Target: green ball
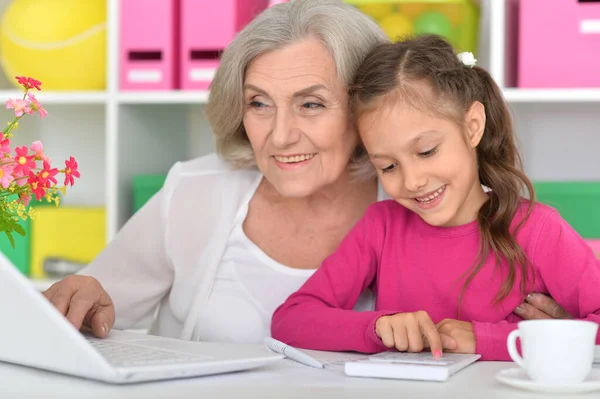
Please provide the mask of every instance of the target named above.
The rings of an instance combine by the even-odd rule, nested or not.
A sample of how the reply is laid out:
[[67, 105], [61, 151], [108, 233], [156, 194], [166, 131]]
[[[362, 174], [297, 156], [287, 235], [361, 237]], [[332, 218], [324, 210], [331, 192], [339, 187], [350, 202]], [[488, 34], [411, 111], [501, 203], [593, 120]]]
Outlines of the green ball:
[[430, 11], [421, 14], [414, 23], [414, 30], [416, 35], [429, 34], [436, 34], [441, 36], [452, 42], [454, 38], [454, 29], [452, 24], [448, 18], [443, 14], [437, 11]]

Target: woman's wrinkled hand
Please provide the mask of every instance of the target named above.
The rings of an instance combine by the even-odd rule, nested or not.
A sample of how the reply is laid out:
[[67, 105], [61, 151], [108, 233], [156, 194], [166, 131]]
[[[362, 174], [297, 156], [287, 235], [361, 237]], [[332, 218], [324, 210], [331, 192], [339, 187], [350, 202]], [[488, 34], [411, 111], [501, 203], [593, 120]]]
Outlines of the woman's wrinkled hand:
[[113, 303], [110, 297], [97, 280], [92, 277], [79, 275], [71, 275], [55, 283], [42, 293], [78, 330], [83, 326], [90, 328], [95, 336], [100, 338], [105, 337], [112, 328], [115, 321], [115, 312]]
[[565, 310], [552, 298], [546, 295], [539, 293], [533, 293], [528, 295], [524, 302], [519, 305], [514, 311], [515, 314], [526, 320], [543, 319], [572, 319], [573, 317]]

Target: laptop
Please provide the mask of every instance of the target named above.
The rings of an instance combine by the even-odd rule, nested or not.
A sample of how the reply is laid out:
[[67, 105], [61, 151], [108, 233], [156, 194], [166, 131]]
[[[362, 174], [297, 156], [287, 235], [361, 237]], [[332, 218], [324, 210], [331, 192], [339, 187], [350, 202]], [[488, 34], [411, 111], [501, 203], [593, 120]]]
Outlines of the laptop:
[[114, 330], [105, 338], [99, 339], [77, 330], [12, 264], [4, 255], [0, 252], [0, 319], [2, 323], [0, 330], [0, 361], [111, 383], [119, 384], [211, 375], [253, 369], [279, 361], [284, 356], [270, 351], [262, 344], [241, 344], [206, 342], [194, 342], [149, 335], [143, 333]]

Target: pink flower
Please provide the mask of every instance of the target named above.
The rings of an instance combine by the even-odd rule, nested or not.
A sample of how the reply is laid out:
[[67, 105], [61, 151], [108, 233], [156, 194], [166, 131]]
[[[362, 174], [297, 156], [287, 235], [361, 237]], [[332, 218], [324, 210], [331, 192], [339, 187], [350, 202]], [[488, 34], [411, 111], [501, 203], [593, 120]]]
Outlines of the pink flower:
[[13, 174], [15, 183], [20, 187], [22, 187], [26, 185], [27, 183], [27, 179], [23, 177], [28, 176], [24, 174], [23, 175], [22, 171], [18, 172], [15, 172], [15, 169], [13, 169]]
[[2, 156], [10, 154], [11, 150], [10, 145], [10, 140], [7, 138], [0, 140], [0, 156]]
[[28, 175], [31, 168], [35, 168], [37, 163], [33, 160], [33, 156], [28, 155], [28, 149], [26, 146], [22, 146], [15, 149], [16, 156], [14, 158], [15, 163], [14, 172], [22, 176]]
[[65, 174], [65, 179], [64, 184], [65, 186], [69, 184], [73, 187], [74, 181], [74, 177], [80, 178], [80, 174], [78, 170], [78, 165], [75, 159], [71, 156], [70, 159], [65, 161], [65, 163], [66, 167], [64, 172]]
[[0, 183], [4, 189], [8, 188], [11, 183], [14, 179], [13, 174], [12, 176], [13, 170], [13, 166], [10, 164], [7, 164], [0, 166]]
[[51, 187], [51, 182], [55, 185], [57, 184], [57, 180], [54, 176], [59, 172], [57, 168], [52, 168], [49, 162], [43, 161], [43, 169], [39, 173], [39, 179], [40, 183], [47, 187]]
[[45, 195], [45, 185], [40, 182], [38, 177], [34, 173], [30, 171], [29, 177], [27, 180], [27, 182], [31, 188], [31, 191], [35, 196], [38, 201]]
[[23, 192], [19, 194], [19, 199], [23, 204], [24, 206], [28, 206], [31, 199], [31, 195], [25, 192]]
[[18, 84], [22, 85], [26, 90], [36, 88], [39, 92], [41, 89], [40, 85], [41, 86], [42, 82], [39, 81], [30, 77], [20, 76], [16, 76], [15, 79], [17, 80]]
[[33, 114], [33, 110], [29, 107], [30, 103], [28, 100], [12, 99], [10, 99], [6, 101], [6, 109], [14, 109], [15, 115], [15, 116], [20, 117], [25, 113], [29, 114]]
[[38, 111], [41, 118], [42, 118], [46, 117], [48, 113], [47, 112], [41, 104], [31, 92], [28, 92], [27, 95], [30, 101], [30, 106], [33, 111]]
[[37, 158], [42, 159], [43, 155], [44, 155], [43, 150], [43, 146], [41, 142], [42, 141], [35, 141], [32, 143], [31, 150], [35, 152]]

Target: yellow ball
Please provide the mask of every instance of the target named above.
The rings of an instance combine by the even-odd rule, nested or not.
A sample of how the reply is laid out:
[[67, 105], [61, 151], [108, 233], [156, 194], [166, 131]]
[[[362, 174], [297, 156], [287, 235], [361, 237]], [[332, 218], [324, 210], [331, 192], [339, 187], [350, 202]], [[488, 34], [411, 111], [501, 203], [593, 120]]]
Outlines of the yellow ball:
[[446, 16], [455, 27], [463, 23], [465, 11], [464, 13], [464, 7], [462, 4], [454, 3], [449, 4], [441, 4], [436, 7], [436, 10], [438, 10]]
[[430, 4], [416, 3], [401, 3], [399, 6], [399, 11], [411, 19], [414, 19], [418, 17], [423, 13], [430, 10], [431, 6]]
[[365, 14], [371, 17], [376, 20], [380, 20], [386, 16], [394, 12], [394, 5], [389, 3], [370, 3], [366, 4], [362, 4], [357, 7]]
[[104, 90], [106, 86], [106, 0], [14, 0], [6, 10], [0, 22], [0, 50], [4, 72], [9, 80], [17, 85], [14, 76], [26, 75], [42, 81], [44, 90]]
[[413, 34], [413, 24], [409, 18], [402, 14], [392, 14], [387, 17], [381, 21], [380, 26], [381, 28], [393, 42], [394, 41], [401, 39], [405, 36]]

